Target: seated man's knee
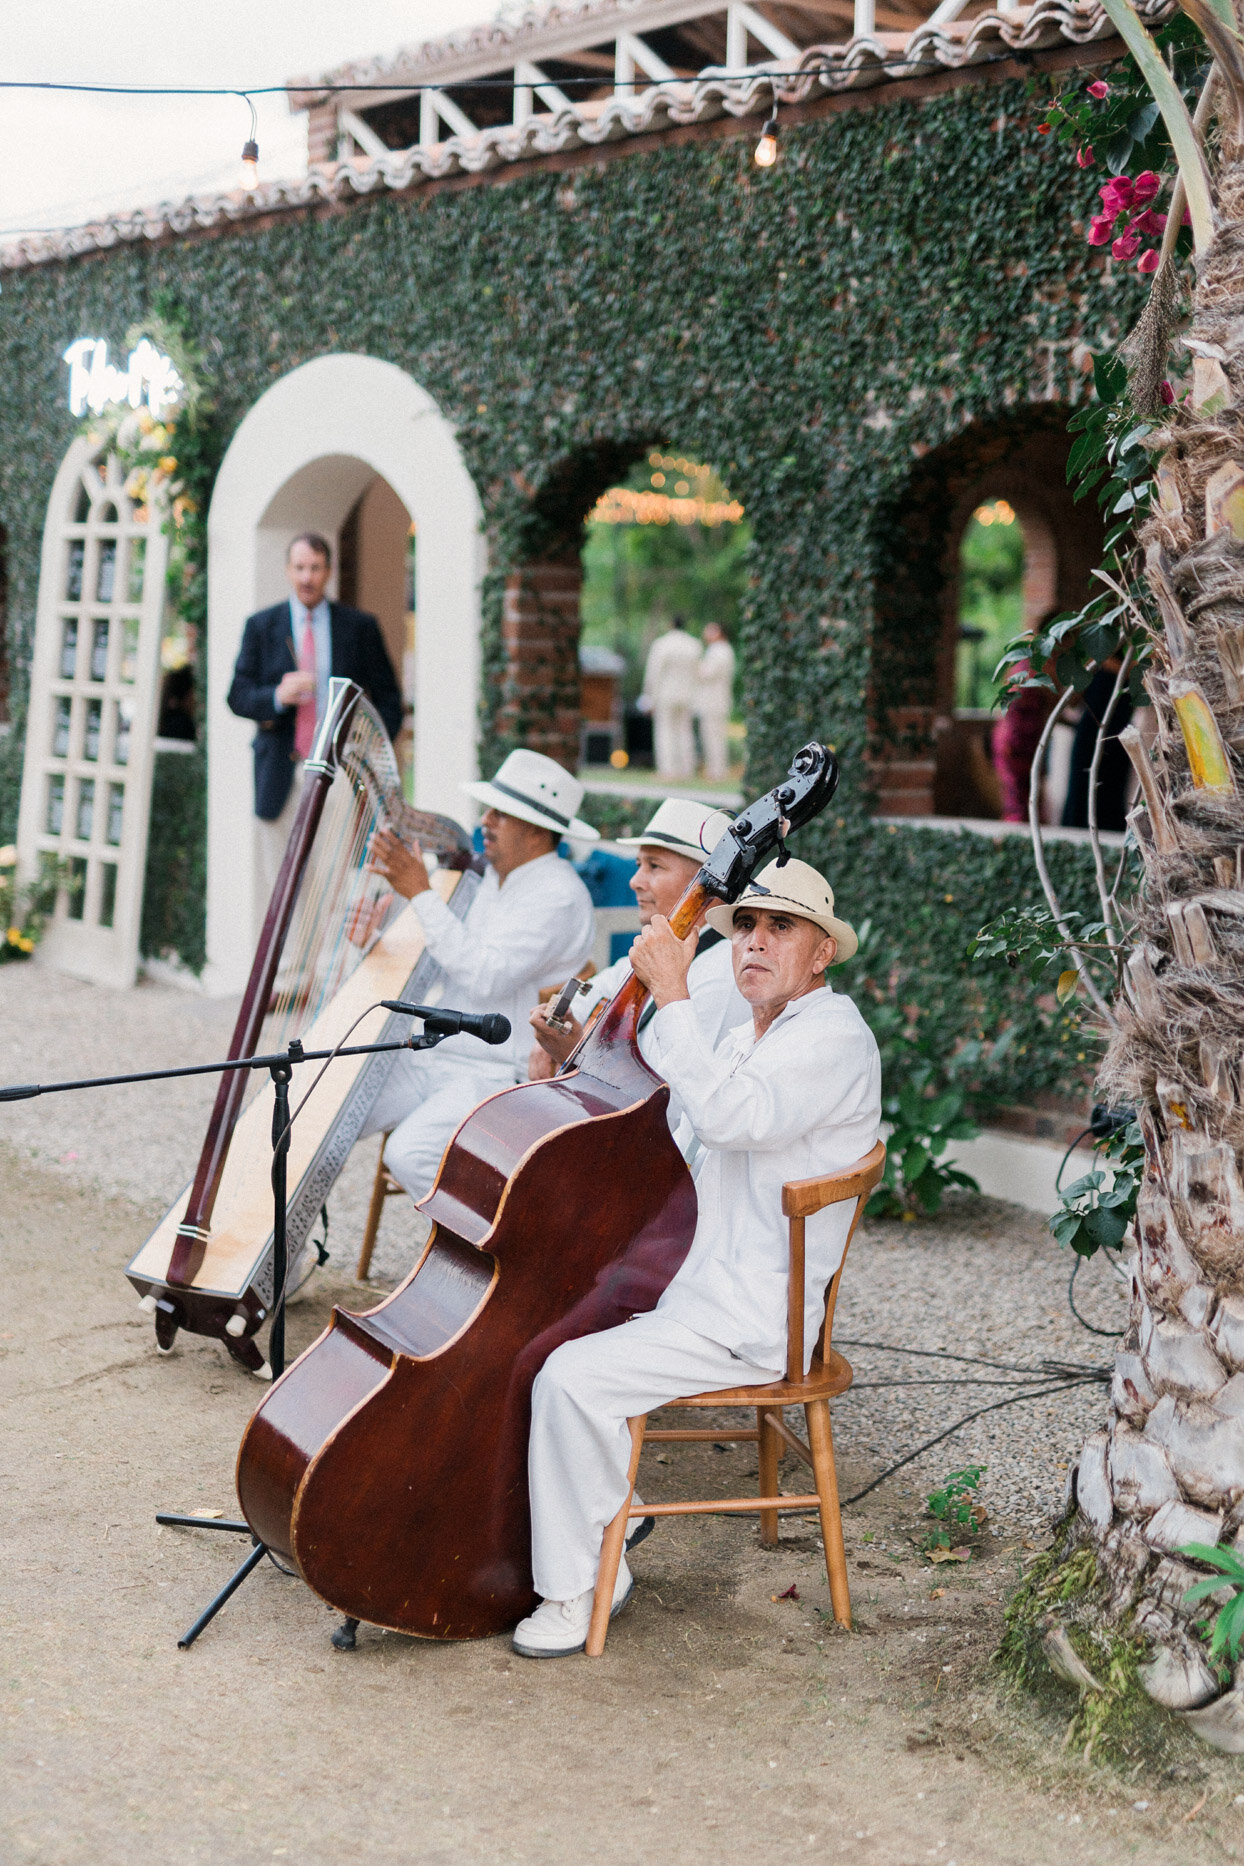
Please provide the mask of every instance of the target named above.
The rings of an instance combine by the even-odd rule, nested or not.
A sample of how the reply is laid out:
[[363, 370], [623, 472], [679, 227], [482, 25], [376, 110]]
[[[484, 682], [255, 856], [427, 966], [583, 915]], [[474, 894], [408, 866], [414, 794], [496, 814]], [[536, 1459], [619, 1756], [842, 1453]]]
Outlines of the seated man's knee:
[[593, 1364], [590, 1344], [594, 1337], [587, 1336], [562, 1344], [550, 1354], [536, 1378], [533, 1389], [533, 1408], [554, 1403], [561, 1397], [577, 1402], [586, 1390], [590, 1390]]

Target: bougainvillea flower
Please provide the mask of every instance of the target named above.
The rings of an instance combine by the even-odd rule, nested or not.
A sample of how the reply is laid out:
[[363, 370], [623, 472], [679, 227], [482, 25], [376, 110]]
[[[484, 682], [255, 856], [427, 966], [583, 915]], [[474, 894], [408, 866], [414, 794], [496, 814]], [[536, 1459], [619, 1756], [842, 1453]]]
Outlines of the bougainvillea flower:
[[1165, 213], [1146, 208], [1130, 222], [1130, 230], [1146, 235], [1158, 234], [1164, 231], [1167, 217]]
[[1140, 237], [1132, 233], [1127, 233], [1114, 241], [1112, 247], [1112, 255], [1117, 260], [1123, 261], [1131, 259], [1137, 251], [1140, 245]]
[[1102, 246], [1108, 243], [1111, 239], [1115, 222], [1113, 215], [1101, 215], [1093, 218], [1087, 238], [1089, 244], [1096, 246]]
[[1160, 256], [1158, 250], [1154, 248], [1149, 248], [1141, 256], [1137, 263], [1137, 270], [1142, 274], [1149, 274], [1157, 270], [1160, 262]]
[[1075, 163], [1082, 169], [1094, 165], [1094, 154], [1092, 145], [1077, 148], [1075, 155]]
[[1159, 193], [1162, 184], [1160, 176], [1152, 171], [1144, 171], [1137, 176], [1132, 184], [1132, 198], [1137, 205], [1142, 205], [1151, 200]]
[[1041, 135], [1048, 135], [1052, 129], [1053, 125], [1047, 122], [1037, 125], [1037, 133]]
[[1133, 184], [1127, 176], [1118, 176], [1102, 186], [1099, 191], [1105, 211], [1116, 213], [1124, 211], [1133, 204]]
[[1176, 397], [1171, 383], [1167, 380], [1162, 380], [1159, 389], [1160, 400], [1166, 405], [1173, 405]]
[[1098, 100], [1103, 99], [1109, 94], [1110, 88], [1107, 82], [1103, 80], [1096, 80], [1087, 86], [1088, 95]]

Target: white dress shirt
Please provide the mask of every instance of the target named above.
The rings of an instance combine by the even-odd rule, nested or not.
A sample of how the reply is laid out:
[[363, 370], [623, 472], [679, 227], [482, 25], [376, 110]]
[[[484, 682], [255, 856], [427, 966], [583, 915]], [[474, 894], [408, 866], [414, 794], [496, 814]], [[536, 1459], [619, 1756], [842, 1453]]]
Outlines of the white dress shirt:
[[545, 986], [561, 983], [587, 960], [594, 942], [594, 914], [590, 894], [570, 862], [551, 852], [513, 870], [502, 883], [489, 865], [464, 919], [458, 919], [434, 890], [419, 894], [410, 903], [423, 929], [427, 949], [446, 975], [441, 999], [448, 1007], [475, 1012], [497, 1011], [509, 1018], [512, 1034], [506, 1045], [487, 1048], [476, 1038], [465, 1034], [445, 1040], [433, 1054], [442, 1057], [452, 1054], [507, 1063], [525, 1079], [530, 1042], [529, 1015]]
[[[685, 1113], [676, 1138], [686, 1152], [694, 1135], [704, 1148], [693, 1167], [700, 1213], [689, 1255], [658, 1302], [657, 1309], [758, 1366], [779, 1371], [786, 1365], [789, 1226], [780, 1208], [783, 1182], [841, 1171], [869, 1152], [878, 1138], [881, 1117], [879, 1053], [874, 1039], [853, 1001], [824, 987], [791, 1002], [757, 1043], [751, 1022], [733, 1031], [715, 1052], [705, 1038], [696, 1010], [686, 999], [659, 1009], [650, 1027], [655, 1035], [653, 1063], [679, 1096]], [[841, 1261], [852, 1207], [833, 1206], [807, 1220], [805, 1238], [805, 1367], [818, 1340], [827, 1283]]]

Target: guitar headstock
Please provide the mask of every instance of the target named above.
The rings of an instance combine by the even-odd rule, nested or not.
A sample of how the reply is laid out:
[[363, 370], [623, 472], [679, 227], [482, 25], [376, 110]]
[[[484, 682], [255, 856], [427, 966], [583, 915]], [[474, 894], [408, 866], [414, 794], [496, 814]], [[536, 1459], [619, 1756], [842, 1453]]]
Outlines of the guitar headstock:
[[740, 894], [764, 859], [777, 849], [784, 861], [786, 837], [816, 816], [830, 802], [838, 785], [839, 769], [835, 754], [819, 741], [811, 741], [797, 752], [783, 781], [741, 812], [713, 849], [695, 880], [724, 901], [734, 901]]

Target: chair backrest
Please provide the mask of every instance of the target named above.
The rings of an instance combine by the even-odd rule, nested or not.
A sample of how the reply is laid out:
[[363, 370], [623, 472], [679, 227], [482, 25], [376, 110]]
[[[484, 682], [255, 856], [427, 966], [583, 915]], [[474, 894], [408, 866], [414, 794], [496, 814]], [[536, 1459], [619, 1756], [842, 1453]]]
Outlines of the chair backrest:
[[804, 1309], [804, 1229], [806, 1218], [828, 1207], [854, 1199], [855, 1207], [839, 1266], [827, 1285], [824, 1315], [815, 1356], [824, 1361], [830, 1349], [834, 1311], [846, 1257], [866, 1201], [883, 1175], [886, 1157], [885, 1144], [879, 1140], [867, 1156], [836, 1173], [790, 1182], [783, 1185], [782, 1208], [790, 1224], [790, 1286], [789, 1290], [787, 1380], [803, 1379]]

